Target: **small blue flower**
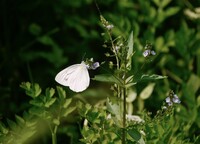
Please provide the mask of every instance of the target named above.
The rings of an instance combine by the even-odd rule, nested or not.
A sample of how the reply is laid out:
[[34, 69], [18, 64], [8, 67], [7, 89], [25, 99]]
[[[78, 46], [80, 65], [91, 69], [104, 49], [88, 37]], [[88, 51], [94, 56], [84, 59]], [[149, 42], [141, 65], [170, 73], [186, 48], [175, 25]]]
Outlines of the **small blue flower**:
[[151, 53], [151, 55], [156, 55], [156, 52], [152, 50]]
[[175, 93], [174, 96], [172, 99], [173, 103], [179, 103], [177, 104], [181, 103], [181, 102], [177, 95]]
[[151, 51], [148, 49], [143, 52], [143, 56], [146, 57], [150, 55]]
[[175, 103], [177, 104], [181, 103], [181, 102], [177, 95], [173, 93], [175, 92], [171, 91], [169, 95], [165, 100], [165, 102], [169, 105], [167, 106], [171, 106]]
[[152, 50], [148, 49], [147, 49], [143, 52], [143, 56], [146, 57], [150, 56], [151, 55], [156, 55], [156, 52]]
[[93, 70], [94, 70], [100, 66], [99, 63], [100, 62], [95, 62], [91, 64], [89, 68]]

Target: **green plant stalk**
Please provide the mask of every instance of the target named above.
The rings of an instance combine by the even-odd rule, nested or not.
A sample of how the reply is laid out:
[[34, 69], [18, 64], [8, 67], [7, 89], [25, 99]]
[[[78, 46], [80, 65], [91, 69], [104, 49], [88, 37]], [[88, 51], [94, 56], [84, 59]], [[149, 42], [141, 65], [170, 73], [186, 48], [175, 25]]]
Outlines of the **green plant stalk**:
[[126, 144], [126, 89], [124, 86], [123, 91], [123, 126], [122, 139], [122, 144]]
[[57, 144], [57, 138], [56, 134], [57, 130], [57, 126], [55, 126], [54, 131], [51, 132], [52, 136], [52, 144]]
[[[119, 64], [120, 66], [118, 55], [114, 45], [112, 37], [110, 31], [107, 30], [108, 35], [111, 43], [112, 47], [116, 60], [117, 70], [119, 70], [120, 69]], [[121, 94], [120, 93], [120, 88], [121, 87], [117, 86], [117, 92], [119, 99], [120, 97]]]
[[198, 54], [197, 57], [197, 75], [200, 76], [200, 56]]
[[112, 47], [116, 60], [117, 66], [118, 71], [119, 69], [119, 60], [117, 52], [115, 47], [113, 41], [111, 34], [109, 31], [107, 31], [108, 33], [109, 38], [111, 42]]

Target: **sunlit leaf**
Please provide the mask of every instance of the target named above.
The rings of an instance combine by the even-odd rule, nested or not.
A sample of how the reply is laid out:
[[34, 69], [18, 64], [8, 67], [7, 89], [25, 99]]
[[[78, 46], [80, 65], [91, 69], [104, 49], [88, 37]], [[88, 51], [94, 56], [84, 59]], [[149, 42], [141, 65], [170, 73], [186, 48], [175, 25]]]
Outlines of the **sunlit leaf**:
[[113, 83], [121, 85], [122, 84], [121, 81], [122, 80], [120, 80], [113, 75], [111, 74], [103, 74], [99, 75], [95, 75], [95, 77], [91, 79], [98, 81], [104, 82]]
[[47, 88], [45, 94], [47, 97], [52, 97], [55, 93], [55, 89], [51, 88]]
[[168, 17], [176, 14], [180, 9], [179, 7], [172, 7], [168, 8], [165, 12], [165, 15]]
[[140, 81], [145, 81], [156, 80], [163, 79], [167, 78], [167, 76], [163, 76], [155, 74], [151, 75], [144, 74], [144, 76], [143, 74], [139, 80]]
[[66, 98], [66, 93], [64, 89], [59, 86], [55, 87], [57, 88], [57, 91], [60, 99], [63, 100]]
[[52, 98], [46, 102], [44, 106], [48, 108], [49, 107], [56, 101], [56, 98]]
[[62, 116], [65, 117], [67, 116], [77, 108], [75, 107], [69, 107], [65, 109], [64, 109], [62, 113]]
[[59, 124], [60, 126], [60, 122], [59, 119], [53, 119], [53, 123], [58, 126]]
[[29, 103], [33, 105], [38, 107], [42, 107], [43, 105], [43, 103], [41, 99], [32, 99], [34, 100], [30, 100]]
[[108, 97], [106, 102], [107, 110], [115, 116], [116, 116], [118, 120], [122, 120], [122, 112], [120, 108], [120, 104], [119, 101], [111, 101]]
[[161, 0], [160, 2], [160, 6], [163, 8], [167, 6], [172, 0]]
[[155, 84], [156, 83], [149, 83], [151, 84], [147, 84], [149, 85], [145, 87], [142, 91], [139, 96], [140, 96], [140, 98], [144, 100], [150, 97], [153, 91]]
[[67, 108], [72, 101], [71, 97], [70, 99], [65, 99], [63, 104], [63, 108]]
[[15, 115], [16, 120], [18, 125], [23, 126], [24, 126], [25, 122], [25, 120], [21, 117], [17, 115]]
[[133, 43], [134, 45], [133, 36], [133, 31], [132, 31], [129, 36], [128, 41], [128, 46], [127, 59], [127, 64], [126, 65], [127, 69], [129, 69], [130, 71], [131, 67], [132, 60], [133, 50]]

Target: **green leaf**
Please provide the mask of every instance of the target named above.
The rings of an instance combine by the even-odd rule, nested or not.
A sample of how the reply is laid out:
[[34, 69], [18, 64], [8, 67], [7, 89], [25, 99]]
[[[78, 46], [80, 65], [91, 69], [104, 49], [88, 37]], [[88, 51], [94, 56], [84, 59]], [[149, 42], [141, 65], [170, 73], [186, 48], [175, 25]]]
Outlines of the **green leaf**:
[[200, 80], [199, 76], [195, 75], [196, 74], [191, 74], [191, 75], [187, 83], [188, 90], [192, 93], [195, 94], [198, 90], [200, 87]]
[[75, 107], [71, 107], [64, 109], [62, 112], [62, 116], [65, 117], [66, 117], [77, 108]]
[[56, 98], [52, 98], [46, 102], [44, 106], [47, 108], [49, 108], [56, 100]]
[[156, 83], [151, 83], [147, 86], [146, 86], [140, 94], [140, 96], [139, 94], [140, 98], [144, 100], [150, 97], [153, 91], [155, 84]]
[[53, 39], [50, 37], [46, 35], [44, 36], [42, 36], [38, 38], [38, 41], [45, 45], [53, 45], [54, 43]]
[[23, 126], [25, 125], [25, 120], [21, 117], [17, 115], [15, 115], [16, 120], [18, 125]]
[[50, 98], [55, 94], [55, 89], [51, 88], [47, 88], [45, 94], [46, 92], [46, 96]]
[[53, 123], [58, 126], [59, 124], [60, 126], [60, 122], [59, 119], [53, 119]]
[[127, 84], [126, 83], [125, 88], [129, 88], [130, 87], [137, 84], [137, 82], [132, 82]]
[[0, 132], [4, 134], [8, 134], [9, 130], [9, 128], [8, 130], [2, 122], [0, 122]]
[[42, 31], [40, 26], [38, 24], [34, 23], [32, 23], [29, 27], [29, 29], [30, 33], [36, 36], [40, 35], [41, 31]]
[[65, 99], [64, 103], [63, 104], [63, 108], [67, 108], [72, 101], [72, 99], [70, 97], [69, 99]]
[[160, 0], [153, 0], [153, 1], [158, 8], [160, 4]]
[[43, 103], [41, 99], [32, 99], [34, 100], [30, 100], [29, 103], [33, 105], [38, 107], [42, 107], [43, 105]]
[[33, 98], [34, 98], [40, 95], [41, 91], [42, 91], [39, 85], [40, 84], [35, 83], [37, 84], [32, 84], [28, 82], [24, 83], [26, 82], [24, 82], [19, 86], [27, 91], [26, 92], [27, 95], [32, 97]]
[[18, 126], [17, 125], [14, 121], [7, 119], [7, 122], [9, 126], [13, 131], [17, 131], [18, 130]]
[[61, 101], [65, 99], [66, 97], [66, 92], [63, 90], [64, 89], [59, 86], [55, 87], [57, 88], [57, 90], [59, 97]]
[[98, 75], [95, 75], [95, 77], [91, 79], [98, 81], [104, 82], [113, 83], [120, 85], [122, 85], [122, 84], [121, 80], [114, 76], [115, 75], [109, 74], [102, 74]]
[[133, 53], [133, 47], [134, 43], [133, 36], [133, 32], [132, 30], [130, 36], [129, 34], [128, 42], [128, 46], [127, 59], [127, 65], [126, 66], [129, 71], [131, 68], [132, 59]]
[[163, 8], [167, 6], [171, 1], [172, 0], [160, 0], [160, 6]]
[[126, 77], [125, 83], [125, 87], [128, 88], [132, 86], [137, 84], [137, 82], [131, 82], [133, 81], [133, 77], [135, 76], [132, 75], [130, 76], [127, 78]]
[[167, 17], [175, 15], [180, 9], [179, 7], [172, 7], [168, 8], [165, 12], [165, 16], [167, 16]]
[[22, 88], [26, 90], [30, 90], [31, 84], [30, 82], [22, 82], [20, 86]]
[[144, 76], [143, 74], [139, 80], [140, 81], [147, 81], [156, 80], [163, 79], [167, 78], [167, 76], [163, 76], [155, 74], [151, 75], [144, 74]]
[[120, 108], [120, 104], [119, 101], [115, 100], [114, 101], [110, 101], [110, 100], [108, 97], [106, 102], [107, 110], [111, 113], [116, 116], [117, 119], [121, 121], [122, 119], [122, 113]]
[[130, 128], [132, 129], [128, 129], [128, 131], [127, 131], [130, 136], [136, 141], [139, 141], [141, 137], [141, 134], [138, 132], [139, 131], [134, 128]]

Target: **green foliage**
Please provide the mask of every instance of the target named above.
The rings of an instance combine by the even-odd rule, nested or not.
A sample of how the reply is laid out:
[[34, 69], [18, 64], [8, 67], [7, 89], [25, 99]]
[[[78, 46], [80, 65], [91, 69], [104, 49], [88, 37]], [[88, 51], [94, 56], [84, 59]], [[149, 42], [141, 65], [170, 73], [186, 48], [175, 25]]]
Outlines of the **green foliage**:
[[[39, 125], [45, 121], [46, 125], [46, 127], [48, 127], [52, 134], [56, 135], [57, 131], [57, 129], [63, 119], [65, 118], [77, 108], [73, 106], [71, 106], [72, 100], [71, 98], [66, 98], [66, 93], [61, 87], [57, 87], [57, 95], [54, 88], [48, 88], [45, 90], [45, 94], [40, 93], [43, 92], [38, 84], [32, 84], [28, 82], [24, 82], [19, 86], [25, 90], [26, 94], [32, 98], [29, 102], [31, 106], [28, 113], [26, 111], [22, 117], [16, 115], [16, 122], [13, 121], [8, 119], [7, 121], [9, 128], [7, 128], [2, 122], [0, 125], [0, 130], [1, 134], [0, 138], [2, 142], [7, 143], [22, 143], [29, 142], [31, 137], [37, 136], [39, 129], [38, 130]], [[52, 137], [52, 141], [55, 141], [56, 136], [55, 135], [54, 140]]]
[[[36, 1], [10, 4], [4, 0], [2, 4], [2, 26], [0, 42], [0, 54], [1, 60], [0, 65], [1, 73], [0, 80], [1, 106], [0, 119], [3, 119], [0, 123], [0, 143], [29, 143], [33, 140], [43, 136], [47, 139], [49, 129], [55, 142], [55, 135], [69, 135], [77, 143], [80, 131], [72, 129], [76, 120], [74, 116], [70, 117], [76, 108], [73, 104], [73, 99], [60, 87], [43, 89], [39, 86], [48, 87], [54, 84], [54, 77], [58, 70], [69, 63], [80, 62], [84, 54], [88, 57], [93, 57], [109, 63], [109, 73], [100, 68], [98, 74], [91, 78], [97, 82], [91, 82], [91, 89], [83, 93], [75, 95], [73, 98], [90, 101], [95, 105], [77, 103], [78, 113], [88, 124], [80, 127], [82, 136], [81, 143], [121, 143], [123, 130], [125, 130], [127, 143], [199, 143], [200, 113], [199, 115], [200, 99], [199, 91], [200, 85], [200, 39], [198, 6], [200, 1], [188, 1], [154, 0], [150, 1], [140, 0], [131, 1], [119, 0], [96, 1], [100, 8], [103, 25], [99, 21], [98, 11], [92, 0], [81, 0], [70, 1], [62, 0], [58, 2], [48, 1]], [[181, 100], [181, 104], [167, 110], [160, 109], [167, 92], [173, 88]], [[139, 116], [145, 122], [139, 124], [134, 121], [127, 121], [127, 127], [123, 127], [123, 105], [124, 95], [128, 96], [126, 100], [127, 114]], [[147, 43], [151, 43], [156, 56], [147, 58], [141, 57]], [[17, 87], [21, 81], [31, 81], [32, 83], [27, 82], [20, 85], [28, 97], [24, 99]], [[102, 40], [100, 36], [102, 31], [99, 27], [107, 28], [114, 27], [105, 31], [102, 35], [105, 41], [103, 45], [106, 49], [101, 48]], [[99, 92], [97, 87], [101, 87], [104, 90]], [[29, 110], [20, 116], [24, 109]], [[102, 55], [106, 50], [106, 58]], [[11, 20], [7, 14], [13, 17]], [[10, 117], [5, 121], [4, 117]], [[66, 122], [69, 126], [65, 128]], [[26, 99], [30, 99], [28, 104]], [[63, 134], [59, 133], [63, 129]], [[34, 82], [38, 82], [40, 86]]]

